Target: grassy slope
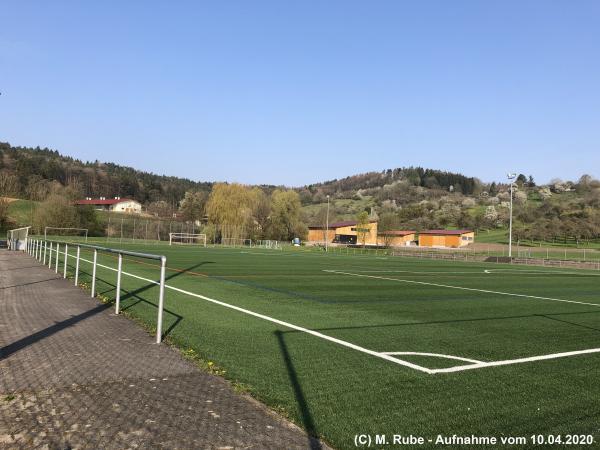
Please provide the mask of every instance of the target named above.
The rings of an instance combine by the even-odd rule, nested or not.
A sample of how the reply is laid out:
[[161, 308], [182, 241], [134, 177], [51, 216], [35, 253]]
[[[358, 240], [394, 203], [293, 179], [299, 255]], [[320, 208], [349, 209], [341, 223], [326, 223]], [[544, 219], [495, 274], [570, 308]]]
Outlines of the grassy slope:
[[[367, 196], [364, 198], [359, 200], [353, 199], [339, 199], [331, 200], [330, 207], [330, 221], [345, 220], [355, 220], [358, 214], [363, 211], [368, 210], [376, 204], [371, 197]], [[302, 210], [306, 216], [310, 225], [316, 224], [316, 218], [320, 210], [327, 207], [327, 203], [312, 204], [304, 206]]]
[[8, 214], [10, 218], [16, 222], [17, 226], [27, 226], [32, 224], [32, 208], [35, 208], [36, 202], [29, 200], [24, 200], [20, 199], [14, 201], [9, 204]]
[[[589, 306], [450, 289], [395, 281], [338, 275], [322, 271], [332, 269], [402, 279], [576, 300], [600, 305], [597, 295], [598, 275], [584, 272], [541, 274], [525, 267], [484, 275], [481, 265], [425, 261], [412, 259], [330, 255], [314, 253], [182, 248], [130, 245], [132, 249], [163, 252], [169, 257], [169, 266], [186, 272], [169, 271], [167, 283], [306, 327], [379, 351], [429, 351], [487, 360], [510, 358], [599, 346], [600, 308]], [[440, 375], [426, 375], [329, 342], [167, 290], [165, 322], [171, 340], [226, 369], [225, 377], [247, 385], [249, 392], [339, 448], [353, 448], [352, 437], [357, 433], [414, 433], [434, 437], [436, 433], [469, 434], [595, 433], [598, 440], [600, 354]], [[122, 303], [129, 312], [150, 324], [155, 323], [157, 289], [125, 276], [123, 283], [128, 292]], [[114, 297], [114, 273], [101, 268], [99, 288], [103, 295]], [[124, 268], [155, 280], [157, 268], [127, 261]], [[432, 367], [449, 364], [441, 360], [414, 357], [412, 361]], [[102, 255], [101, 260], [114, 266], [114, 259]], [[496, 264], [485, 268], [503, 269]]]

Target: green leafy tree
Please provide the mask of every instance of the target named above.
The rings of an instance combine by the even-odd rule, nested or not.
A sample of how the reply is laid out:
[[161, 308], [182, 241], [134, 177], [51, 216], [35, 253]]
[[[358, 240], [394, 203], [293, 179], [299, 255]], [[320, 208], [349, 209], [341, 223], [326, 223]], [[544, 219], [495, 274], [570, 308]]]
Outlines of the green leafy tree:
[[206, 204], [206, 211], [210, 223], [214, 224], [217, 228], [216, 236], [220, 235], [221, 239], [241, 239], [246, 238], [251, 233], [254, 226], [252, 218], [256, 197], [249, 187], [235, 183], [230, 184], [224, 183], [215, 184]]
[[78, 213], [76, 208], [70, 200], [64, 196], [59, 194], [51, 194], [46, 200], [39, 205], [35, 212], [34, 221], [34, 225], [41, 233], [45, 227], [49, 226], [56, 227], [77, 227], [79, 223], [78, 218]]
[[271, 196], [271, 205], [272, 211], [270, 225], [270, 235], [273, 239], [282, 240], [289, 240], [296, 237], [304, 238], [307, 234], [307, 230], [301, 219], [301, 204], [299, 194], [292, 190], [282, 190], [276, 189]]
[[369, 214], [367, 211], [363, 211], [358, 214], [357, 219], [357, 223], [356, 227], [359, 240], [362, 242], [363, 248], [366, 244], [366, 237], [369, 232]]
[[206, 193], [202, 191], [187, 191], [184, 196], [183, 200], [181, 201], [179, 211], [182, 217], [185, 221], [194, 222], [202, 219], [204, 215], [206, 202], [208, 197]]
[[380, 215], [378, 223], [378, 232], [382, 232], [383, 240], [383, 245], [387, 246], [391, 245], [393, 239], [393, 235], [385, 233], [391, 231], [398, 229], [399, 225], [399, 219], [397, 215], [391, 212], [385, 212]]

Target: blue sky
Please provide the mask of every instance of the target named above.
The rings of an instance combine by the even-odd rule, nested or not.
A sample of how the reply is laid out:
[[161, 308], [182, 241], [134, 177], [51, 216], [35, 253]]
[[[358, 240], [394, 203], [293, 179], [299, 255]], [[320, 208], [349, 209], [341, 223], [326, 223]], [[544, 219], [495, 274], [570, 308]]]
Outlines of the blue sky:
[[16, 145], [47, 146], [83, 160], [111, 161], [154, 172], [197, 179], [295, 185], [327, 180], [367, 171], [413, 165], [461, 172], [487, 181], [501, 180], [508, 170], [532, 174], [540, 182], [553, 178], [576, 179], [584, 172], [600, 177], [600, 1], [576, 1], [332, 1], [96, 2], [3, 1], [0, 10], [0, 139]]

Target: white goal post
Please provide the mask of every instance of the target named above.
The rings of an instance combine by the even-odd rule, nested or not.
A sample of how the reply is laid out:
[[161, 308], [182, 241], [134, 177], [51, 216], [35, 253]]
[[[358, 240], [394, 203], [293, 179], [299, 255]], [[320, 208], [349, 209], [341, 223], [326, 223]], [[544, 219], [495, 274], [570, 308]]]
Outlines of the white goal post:
[[24, 227], [8, 230], [7, 233], [7, 245], [9, 250], [13, 250], [26, 251], [29, 233], [31, 226], [26, 226], [28, 227]]
[[48, 226], [44, 228], [44, 240], [46, 240], [50, 237], [61, 237], [65, 236], [70, 237], [83, 237], [86, 243], [88, 239], [88, 228], [60, 227], [52, 227]]
[[222, 238], [221, 241], [221, 246], [238, 247], [252, 247], [253, 243], [252, 239], [234, 238]]
[[281, 250], [281, 246], [277, 240], [257, 240], [253, 245], [254, 247], [270, 249], [276, 249]]
[[206, 247], [207, 243], [206, 234], [188, 233], [169, 233], [169, 245], [200, 245]]

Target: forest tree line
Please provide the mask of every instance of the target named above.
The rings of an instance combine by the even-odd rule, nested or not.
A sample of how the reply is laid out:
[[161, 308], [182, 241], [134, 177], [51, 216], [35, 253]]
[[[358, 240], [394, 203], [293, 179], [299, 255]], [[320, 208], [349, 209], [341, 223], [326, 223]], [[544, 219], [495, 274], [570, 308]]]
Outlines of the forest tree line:
[[[110, 163], [84, 162], [59, 154], [56, 150], [33, 148], [15, 147], [0, 142], [0, 229], [10, 227], [7, 198], [14, 197], [32, 200], [39, 205], [29, 221], [35, 226], [74, 226], [88, 228], [91, 234], [103, 234], [105, 230], [93, 208], [74, 207], [74, 201], [84, 197], [116, 196], [132, 198], [142, 203], [146, 217], [199, 224], [211, 240], [230, 239], [272, 239], [283, 240], [305, 236], [308, 225], [325, 225], [327, 221], [327, 200], [331, 201], [329, 220], [355, 219], [365, 212], [372, 218], [379, 218], [381, 230], [404, 229], [417, 230], [458, 227], [480, 230], [507, 229], [509, 213], [509, 184], [485, 183], [476, 178], [454, 173], [417, 167], [401, 168], [366, 173], [298, 188], [203, 182], [149, 173]], [[573, 182], [556, 179], [545, 185], [537, 185], [531, 175], [518, 174], [513, 195], [516, 239], [536, 241], [586, 241], [600, 239], [600, 183], [588, 174]]]

